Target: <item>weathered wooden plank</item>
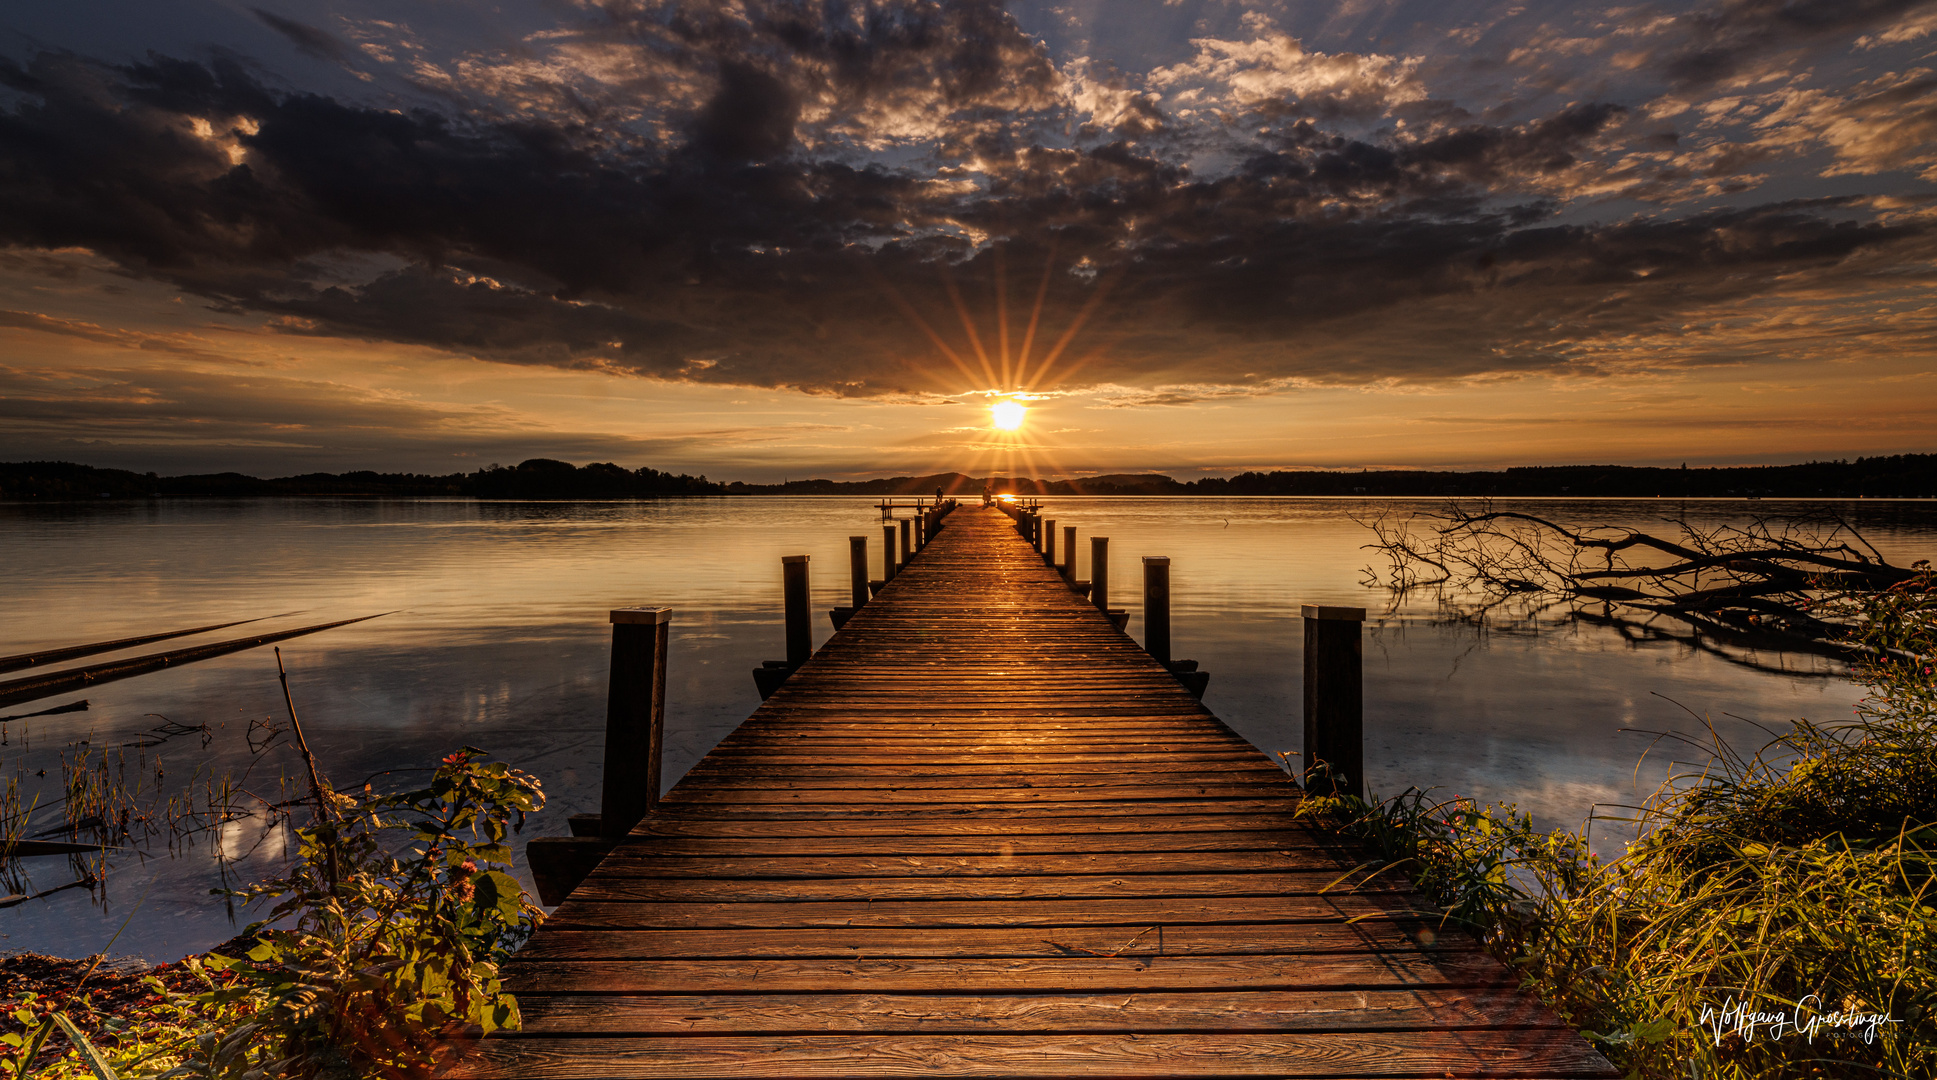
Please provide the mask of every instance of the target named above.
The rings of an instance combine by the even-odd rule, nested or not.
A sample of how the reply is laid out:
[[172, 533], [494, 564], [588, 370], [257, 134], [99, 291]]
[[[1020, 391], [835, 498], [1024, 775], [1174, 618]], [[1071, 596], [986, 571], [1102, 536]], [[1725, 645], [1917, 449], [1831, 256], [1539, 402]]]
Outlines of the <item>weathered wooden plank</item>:
[[1232, 955], [1282, 955], [1363, 951], [1406, 952], [1424, 949], [1477, 949], [1472, 937], [1425, 922], [1367, 921], [1348, 925], [1337, 922], [1238, 924], [1190, 926], [1033, 926], [937, 930], [920, 928], [760, 929], [692, 929], [626, 930], [574, 928], [561, 924], [535, 934], [518, 956], [526, 959], [939, 958], [1131, 956], [1152, 957]]
[[1138, 1032], [1148, 1034], [1206, 1032], [1388, 1032], [1512, 1027], [1549, 1028], [1561, 1026], [1554, 1014], [1526, 995], [1512, 990], [1388, 990], [1137, 992], [1125, 994], [918, 994], [725, 994], [698, 999], [691, 996], [525, 994], [519, 998], [524, 1035], [775, 1035], [849, 1032], [881, 1034], [927, 1032]]
[[[1118, 833], [1092, 832], [1047, 834], [930, 831], [925, 835], [902, 830], [853, 836], [834, 831], [805, 833], [793, 828], [799, 822], [730, 822], [752, 831], [634, 838], [610, 856], [614, 865], [629, 859], [650, 859], [666, 856], [798, 856], [805, 857], [952, 856], [998, 860], [1026, 858], [1033, 855], [1126, 853], [1133, 854], [1250, 851], [1294, 851], [1352, 866], [1357, 860], [1343, 861], [1347, 853], [1306, 830], [1203, 830], [1185, 827], [1161, 833], [1132, 832]], [[785, 830], [768, 830], [765, 826], [785, 826]]]
[[[933, 779], [980, 776], [1055, 781], [1086, 782], [1079, 778], [1100, 773], [1107, 781], [1122, 777], [1142, 782], [1147, 774], [1135, 773], [1115, 762], [1075, 762], [1062, 764], [1051, 770], [981, 763], [946, 765], [923, 762], [907, 766], [857, 765], [812, 761], [784, 766], [714, 762], [690, 769], [686, 776], [710, 783], [716, 779], [731, 782], [750, 780], [810, 784], [814, 781], [829, 780], [877, 783], [884, 777], [895, 779]], [[1264, 773], [1276, 768], [1255, 759], [1227, 759], [1205, 762], [1194, 762], [1164, 770], [1164, 775], [1194, 778], [1201, 776]]]
[[557, 927], [668, 928], [913, 928], [1053, 927], [1100, 925], [1178, 925], [1290, 923], [1384, 917], [1394, 908], [1437, 917], [1421, 905], [1383, 895], [1340, 894], [1289, 896], [1182, 896], [1037, 900], [1033, 899], [835, 901], [639, 903], [611, 895], [612, 889], [589, 881], [548, 920]]
[[802, 854], [778, 857], [719, 854], [709, 848], [703, 857], [638, 854], [635, 849], [616, 853], [599, 871], [603, 877], [703, 879], [890, 879], [899, 881], [929, 877], [1129, 876], [1274, 875], [1318, 870], [1323, 881], [1336, 879], [1338, 861], [1323, 849], [1192, 852], [1024, 855], [835, 856]]
[[814, 804], [840, 805], [913, 803], [934, 804], [962, 802], [983, 804], [1017, 802], [1120, 802], [1126, 800], [1258, 799], [1273, 794], [1281, 782], [1138, 785], [1020, 785], [1000, 787], [919, 786], [815, 787], [772, 788], [764, 785], [710, 785], [685, 793], [679, 801], [699, 805], [719, 804], [753, 806], [776, 803], [795, 806]]
[[624, 902], [662, 904], [775, 903], [866, 900], [874, 904], [892, 900], [983, 900], [1208, 897], [1267, 897], [1341, 894], [1348, 891], [1389, 893], [1407, 888], [1403, 879], [1374, 878], [1369, 885], [1341, 883], [1342, 873], [1335, 870], [1321, 873], [1263, 873], [1207, 875], [1168, 874], [1132, 875], [1044, 875], [1017, 877], [915, 875], [774, 880], [699, 878], [644, 878], [600, 871], [573, 892], [573, 902]]
[[732, 993], [960, 992], [968, 986], [985, 993], [1189, 991], [1351, 989], [1410, 987], [1516, 987], [1520, 976], [1488, 955], [1471, 949], [1377, 953], [1132, 957], [1060, 956], [1015, 958], [956, 957], [944, 959], [754, 959], [545, 960], [519, 954], [506, 969], [516, 985], [547, 993], [630, 993], [708, 995]]
[[878, 1076], [980, 1077], [1478, 1077], [1618, 1076], [1575, 1034], [1547, 1029], [1521, 1029], [1477, 1034], [1461, 1031], [1159, 1035], [1102, 1033], [1083, 1035], [807, 1035], [728, 1038], [704, 1036], [669, 1038], [512, 1038], [484, 1040], [466, 1076], [512, 1080], [603, 1080], [607, 1078], [779, 1078]]

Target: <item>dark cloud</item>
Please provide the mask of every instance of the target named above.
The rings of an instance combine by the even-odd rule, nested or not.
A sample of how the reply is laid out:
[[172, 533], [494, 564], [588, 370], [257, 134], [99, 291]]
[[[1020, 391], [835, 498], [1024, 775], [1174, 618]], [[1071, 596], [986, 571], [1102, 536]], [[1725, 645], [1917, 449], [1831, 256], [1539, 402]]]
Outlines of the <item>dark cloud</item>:
[[[164, 280], [228, 312], [266, 314], [281, 331], [428, 345], [497, 361], [852, 395], [948, 391], [1003, 381], [994, 282], [1006, 281], [1015, 341], [1037, 295], [1043, 305], [1030, 368], [1046, 384], [1366, 382], [1589, 367], [1609, 363], [1607, 347], [1707, 308], [1787, 288], [1860, 288], [1884, 267], [1904, 282], [1928, 276], [1930, 238], [1921, 218], [1884, 223], [1852, 198], [1556, 226], [1551, 215], [1567, 201], [1668, 184], [1692, 166], [1608, 161], [1641, 148], [1671, 156], [1675, 139], [1618, 102], [1581, 101], [1517, 123], [1485, 123], [1423, 97], [1407, 65], [1388, 57], [1318, 55], [1282, 34], [1205, 55], [1164, 75], [1172, 89], [1205, 72], [1244, 90], [1243, 113], [1196, 116], [1107, 80], [1077, 90], [997, 4], [902, 2], [871, 6], [608, 4], [580, 41], [623, 59], [634, 108], [621, 123], [617, 94], [596, 107], [538, 108], [567, 85], [472, 72], [503, 95], [498, 109], [394, 107], [270, 89], [239, 61], [156, 58], [116, 67], [51, 53], [0, 68], [14, 107], [0, 115], [0, 241], [25, 249], [90, 248], [131, 273]], [[1324, 125], [1324, 94], [1403, 106], [1415, 125], [1350, 133]], [[1825, 8], [1761, 5], [1783, 34], [1848, 32], [1856, 23]], [[1718, 7], [1701, 41], [1748, 51], [1749, 2]], [[1884, 4], [1865, 0], [1865, 27], [1884, 18]]]
[[301, 52], [314, 58], [340, 63], [348, 63], [354, 55], [353, 48], [328, 32], [317, 27], [286, 18], [260, 8], [253, 8], [249, 10], [261, 21], [289, 41]]
[[1912, 12], [1932, 7], [1932, 0], [1727, 0], [1697, 10], [1677, 20], [1678, 39], [1656, 58], [1668, 76], [1684, 88], [1703, 88], [1738, 74], [1757, 61], [1798, 48], [1847, 39], [1855, 34], [1890, 24]]

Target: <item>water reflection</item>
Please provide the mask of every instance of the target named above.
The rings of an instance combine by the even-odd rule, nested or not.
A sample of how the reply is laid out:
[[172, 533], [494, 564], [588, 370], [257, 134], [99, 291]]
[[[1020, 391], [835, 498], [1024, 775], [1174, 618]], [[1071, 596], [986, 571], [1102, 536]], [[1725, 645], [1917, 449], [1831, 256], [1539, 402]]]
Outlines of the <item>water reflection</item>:
[[[673, 606], [666, 756], [669, 780], [681, 774], [758, 705], [749, 669], [782, 654], [779, 556], [809, 553], [817, 609], [846, 603], [847, 536], [865, 534], [878, 561], [880, 530], [871, 499], [763, 499], [549, 504], [328, 498], [0, 506], [0, 604], [15, 616], [0, 624], [0, 654], [283, 612], [297, 613], [259, 626], [269, 630], [393, 610], [387, 617], [284, 643], [293, 694], [316, 752], [339, 785], [429, 765], [456, 745], [474, 744], [541, 777], [552, 801], [525, 834], [562, 834], [565, 814], [597, 808], [610, 608], [638, 604]], [[1847, 682], [1762, 675], [1664, 643], [1638, 643], [1579, 627], [1500, 635], [1440, 624], [1430, 604], [1388, 608], [1360, 582], [1369, 535], [1353, 518], [1393, 504], [1352, 499], [1055, 499], [1048, 515], [1079, 528], [1079, 575], [1088, 577], [1089, 536], [1111, 537], [1113, 598], [1141, 633], [1135, 572], [1139, 555], [1171, 555], [1175, 654], [1199, 659], [1212, 674], [1206, 704], [1267, 753], [1298, 746], [1300, 603], [1367, 605], [1367, 780], [1378, 792], [1431, 783], [1465, 795], [1514, 799], [1554, 824], [1576, 824], [1595, 802], [1634, 802], [1636, 759], [1648, 741], [1621, 728], [1692, 726], [1680, 708], [1768, 720], [1841, 718], [1856, 698]], [[113, 746], [155, 726], [151, 713], [212, 732], [210, 745], [184, 738], [147, 750], [173, 779], [244, 772], [266, 787], [296, 766], [284, 749], [257, 763], [247, 749], [250, 725], [285, 713], [272, 656], [264, 648], [89, 689], [90, 711], [5, 723], [0, 768], [58, 775], [57, 752], [82, 738]], [[187, 840], [180, 859], [114, 853], [99, 897], [78, 889], [0, 912], [0, 947], [81, 954], [101, 948], [137, 899], [144, 909], [114, 948], [165, 960], [227, 939], [235, 931], [207, 890], [221, 884], [219, 854], [243, 877], [281, 866], [286, 840], [224, 829]], [[1937, 537], [1937, 509], [1922, 503], [1843, 504], [1893, 560], [1929, 555]], [[1782, 504], [1542, 501], [1549, 516], [1654, 522], [1679, 510], [1720, 520], [1782, 512]], [[23, 864], [37, 890], [69, 881], [64, 858]], [[1638, 778], [1643, 792], [1661, 775], [1654, 758]], [[68, 696], [8, 710], [33, 712]], [[832, 631], [818, 616], [817, 642]]]

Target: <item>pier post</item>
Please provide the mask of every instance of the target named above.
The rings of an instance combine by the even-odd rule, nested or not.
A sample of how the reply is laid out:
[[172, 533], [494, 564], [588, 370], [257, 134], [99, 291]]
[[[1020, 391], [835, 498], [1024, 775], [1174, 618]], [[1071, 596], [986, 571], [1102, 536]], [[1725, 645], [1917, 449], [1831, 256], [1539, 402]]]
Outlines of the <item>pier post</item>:
[[902, 565], [907, 563], [912, 553], [911, 541], [913, 523], [911, 519], [903, 519], [900, 523], [900, 552], [899, 561]]
[[884, 573], [883, 580], [884, 584], [894, 578], [897, 571], [896, 548], [896, 526], [891, 522], [883, 525], [884, 547], [883, 545]]
[[1046, 562], [1052, 566], [1056, 564], [1056, 524], [1054, 519], [1049, 519], [1042, 522], [1042, 541], [1039, 549]]
[[1150, 655], [1167, 666], [1171, 660], [1170, 579], [1170, 558], [1166, 556], [1147, 556], [1142, 558], [1144, 577], [1145, 648]]
[[1067, 525], [1064, 529], [1063, 560], [1060, 571], [1065, 581], [1073, 583], [1076, 579], [1077, 569], [1077, 527]]
[[[1313, 793], [1363, 795], [1363, 740], [1362, 625], [1367, 614], [1364, 608], [1304, 605], [1303, 765]], [[1311, 771], [1321, 763], [1330, 770], [1318, 776]]]
[[928, 530], [928, 514], [926, 509], [918, 507], [916, 512], [911, 519], [914, 530], [914, 548], [917, 552], [926, 546]]
[[872, 593], [867, 564], [867, 536], [850, 536], [850, 566], [851, 588], [850, 605], [837, 607], [830, 610], [829, 615], [835, 630], [840, 631], [857, 611], [866, 604]]
[[853, 606], [857, 609], [865, 605], [870, 597], [867, 557], [867, 536], [850, 536], [851, 601]]
[[811, 594], [809, 584], [809, 555], [793, 555], [782, 557], [786, 662], [791, 666], [798, 666], [812, 656]]
[[1091, 540], [1091, 601], [1101, 610], [1108, 612], [1108, 538], [1093, 536]]
[[600, 836], [608, 841], [623, 838], [659, 802], [664, 723], [665, 679], [671, 607], [631, 607], [611, 610], [612, 648], [599, 827]]

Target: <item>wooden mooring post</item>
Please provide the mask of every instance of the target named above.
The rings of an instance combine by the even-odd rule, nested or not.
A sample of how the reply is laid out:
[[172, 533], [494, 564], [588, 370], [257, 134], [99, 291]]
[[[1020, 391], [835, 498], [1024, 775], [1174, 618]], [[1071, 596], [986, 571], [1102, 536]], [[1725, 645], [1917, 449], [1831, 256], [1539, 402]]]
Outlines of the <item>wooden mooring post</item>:
[[836, 631], [843, 628], [856, 611], [866, 604], [871, 595], [871, 583], [868, 575], [867, 558], [867, 536], [849, 536], [851, 590], [850, 605], [836, 607], [829, 610], [830, 619]]
[[1053, 567], [1056, 563], [1056, 523], [1054, 519], [1047, 519], [1041, 522], [1041, 541], [1039, 549], [1045, 561]]
[[1166, 556], [1146, 556], [1142, 559], [1143, 573], [1144, 648], [1159, 663], [1168, 666], [1171, 658], [1170, 593], [1170, 558]]
[[804, 555], [782, 556], [784, 613], [783, 618], [787, 656], [783, 661], [765, 661], [762, 667], [753, 670], [753, 677], [763, 700], [772, 695], [787, 678], [812, 656], [811, 592], [809, 584], [809, 555]]
[[662, 766], [666, 677], [671, 607], [639, 607], [611, 609], [612, 641], [600, 806], [599, 813], [570, 815], [570, 837], [533, 837], [525, 853], [543, 904], [558, 905], [636, 825], [659, 805]]
[[811, 595], [809, 584], [809, 555], [783, 556], [783, 590], [786, 650], [786, 662], [791, 667], [797, 667], [811, 657], [813, 649], [810, 611]]
[[912, 535], [913, 521], [908, 519], [901, 519], [899, 533], [900, 540], [899, 555], [898, 563], [906, 564], [913, 552], [912, 543]]
[[1078, 528], [1073, 526], [1065, 526], [1063, 532], [1063, 560], [1059, 567], [1060, 572], [1065, 581], [1074, 584], [1078, 570], [1076, 543]]
[[658, 804], [660, 789], [667, 659], [671, 610], [667, 607], [637, 607], [612, 610], [610, 616], [613, 634], [602, 786], [600, 836], [613, 841], [622, 837]]
[[1303, 605], [1304, 632], [1303, 675], [1303, 763], [1308, 791], [1327, 794], [1338, 793], [1364, 798], [1363, 751], [1362, 626], [1367, 614], [1364, 608], [1311, 605]]
[[1109, 539], [1105, 537], [1091, 537], [1091, 576], [1089, 597], [1098, 609], [1102, 610], [1120, 632], [1127, 628], [1129, 616], [1127, 609], [1109, 607], [1109, 556], [1108, 551]]
[[1108, 547], [1109, 541], [1107, 537], [1092, 536], [1091, 541], [1091, 585], [1090, 600], [1100, 609], [1108, 613]]
[[883, 584], [893, 579], [897, 571], [896, 549], [897, 531], [894, 523], [883, 524]]
[[1175, 676], [1193, 696], [1201, 698], [1207, 687], [1209, 674], [1200, 670], [1196, 659], [1172, 659], [1170, 558], [1165, 556], [1144, 557], [1145, 649]]

